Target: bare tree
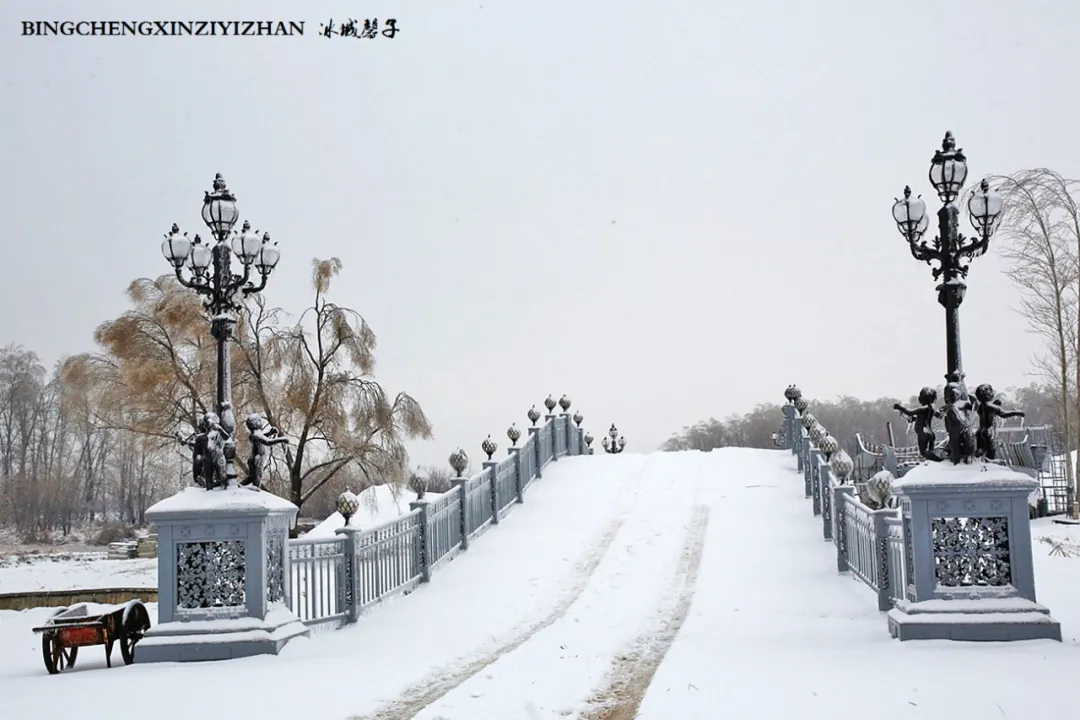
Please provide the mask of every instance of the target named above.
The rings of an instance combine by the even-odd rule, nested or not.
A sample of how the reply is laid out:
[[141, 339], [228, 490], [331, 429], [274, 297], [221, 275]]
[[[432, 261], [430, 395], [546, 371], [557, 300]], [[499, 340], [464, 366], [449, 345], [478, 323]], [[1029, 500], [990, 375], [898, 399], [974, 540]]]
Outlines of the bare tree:
[[180, 424], [194, 425], [214, 397], [215, 367], [214, 344], [208, 333], [206, 317], [199, 299], [169, 275], [153, 280], [143, 278], [132, 282], [127, 292], [133, 307], [117, 318], [101, 324], [94, 334], [102, 352], [75, 356], [65, 363], [63, 373], [67, 382], [97, 396], [95, 419], [101, 426], [165, 440], [171, 439]]
[[2, 473], [0, 492], [2, 516], [27, 539], [43, 538], [55, 529], [69, 535], [77, 521], [84, 517], [84, 506], [80, 501], [85, 493], [82, 457], [86, 446], [78, 418], [57, 367], [48, 377], [33, 353], [19, 348], [9, 347], [0, 352], [0, 469]]
[[294, 439], [284, 450], [290, 500], [300, 507], [350, 463], [374, 484], [401, 484], [408, 459], [405, 442], [409, 438], [431, 438], [431, 425], [417, 402], [404, 391], [391, 398], [373, 378], [376, 336], [360, 315], [327, 299], [332, 279], [338, 275], [343, 264], [336, 257], [328, 260], [313, 259], [312, 279], [313, 301], [292, 327], [279, 327], [280, 310], [269, 310], [256, 298], [237, 355], [242, 365], [237, 376], [238, 383], [248, 387], [250, 396], [272, 423]]
[[71, 423], [78, 447], [74, 471], [82, 479], [81, 496], [81, 505], [88, 520], [93, 522], [99, 510], [105, 512], [104, 502], [106, 457], [112, 433], [98, 417], [107, 404], [107, 398], [102, 396], [100, 385], [89, 381], [81, 374], [89, 368], [85, 362], [71, 363], [65, 361], [60, 364], [59, 377], [61, 381], [63, 410]]
[[25, 472], [29, 449], [29, 437], [33, 412], [44, 383], [46, 373], [36, 354], [17, 346], [8, 346], [0, 351], [0, 472], [5, 479], [19, 473]]
[[[1000, 182], [1004, 205], [998, 237], [1004, 241], [999, 250], [1009, 263], [1007, 274], [1022, 296], [1019, 311], [1027, 321], [1030, 331], [1043, 339], [1045, 349], [1034, 358], [1035, 372], [1053, 387], [1057, 397], [1062, 434], [1080, 444], [1080, 414], [1076, 390], [1080, 385], [1080, 334], [1076, 331], [1080, 316], [1080, 276], [1077, 271], [1080, 254], [1080, 211], [1073, 196], [1080, 184], [1043, 167], [993, 179]], [[1066, 453], [1067, 474], [1071, 480], [1072, 514], [1077, 518], [1080, 508], [1076, 501], [1075, 476], [1071, 453]]]
[[426, 491], [434, 493], [444, 493], [450, 491], [453, 486], [451, 482], [454, 476], [450, 468], [442, 466], [429, 466], [424, 468], [419, 468], [419, 474], [424, 480]]
[[[175, 459], [182, 450], [175, 440], [176, 431], [195, 426], [201, 414], [210, 408], [216, 393], [216, 348], [208, 330], [208, 319], [198, 297], [168, 275], [152, 280], [144, 278], [132, 282], [126, 291], [133, 306], [117, 318], [100, 324], [94, 335], [101, 352], [73, 356], [62, 365], [62, 377], [86, 439], [82, 460], [87, 481], [83, 489], [89, 507], [102, 491], [100, 484], [107, 464], [103, 454], [111, 441], [119, 457], [108, 466], [114, 480], [112, 508], [126, 521], [138, 523], [148, 503], [167, 485], [156, 473], [168, 471], [161, 467], [162, 453]], [[239, 411], [248, 404], [240, 387], [233, 397]], [[237, 438], [238, 455], [246, 452], [247, 437], [240, 433]], [[233, 358], [234, 369], [241, 365]]]
[[[239, 418], [257, 410], [294, 439], [283, 451], [283, 464], [273, 458], [266, 478], [268, 487], [281, 491], [300, 507], [350, 464], [371, 483], [402, 483], [407, 460], [406, 439], [431, 437], [431, 426], [418, 404], [405, 392], [390, 398], [373, 378], [375, 336], [361, 316], [328, 300], [331, 281], [342, 269], [338, 259], [313, 261], [312, 286], [315, 298], [293, 326], [284, 324], [284, 311], [268, 308], [260, 295], [251, 296], [233, 339], [234, 404]], [[111, 504], [125, 521], [139, 522], [148, 500], [164, 487], [153, 473], [169, 474], [160, 464], [162, 451], [175, 456], [174, 434], [180, 425], [194, 426], [214, 398], [215, 350], [200, 301], [169, 275], [154, 280], [138, 279], [127, 288], [132, 307], [117, 318], [99, 325], [95, 337], [101, 352], [68, 358], [61, 370], [73, 436], [79, 437], [78, 473], [85, 479], [80, 491], [88, 501], [102, 492], [99, 487], [106, 466], [113, 477]], [[0, 412], [0, 460], [22, 468], [21, 415], [14, 404], [12, 412]], [[237, 433], [238, 455], [246, 451], [247, 435]], [[102, 456], [108, 446], [116, 456], [107, 464]], [[0, 394], [6, 387], [0, 374]]]

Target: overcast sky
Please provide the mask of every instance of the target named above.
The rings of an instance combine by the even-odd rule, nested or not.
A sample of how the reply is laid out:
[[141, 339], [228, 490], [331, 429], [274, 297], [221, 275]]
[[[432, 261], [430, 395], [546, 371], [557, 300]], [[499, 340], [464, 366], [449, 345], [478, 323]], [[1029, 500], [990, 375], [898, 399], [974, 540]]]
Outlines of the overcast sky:
[[[133, 278], [167, 272], [158, 244], [171, 223], [199, 232], [202, 194], [220, 171], [239, 198], [240, 215], [281, 242], [283, 258], [265, 293], [271, 303], [297, 311], [308, 301], [311, 257], [339, 256], [345, 264], [333, 299], [362, 313], [379, 336], [377, 377], [389, 390], [414, 393], [434, 422], [438, 440], [414, 448], [417, 462], [439, 463], [459, 443], [475, 457], [487, 432], [506, 445], [504, 429], [547, 395], [568, 393], [596, 435], [616, 421], [633, 450], [650, 450], [684, 424], [778, 400], [792, 381], [813, 397], [906, 395], [941, 381], [945, 368], [943, 315], [928, 267], [912, 260], [890, 217], [890, 206], [906, 184], [931, 199], [927, 164], [948, 128], [969, 155], [970, 179], [1042, 165], [1080, 177], [1080, 148], [1076, 139], [1079, 4], [1052, 0], [871, 3], [864, 0], [696, 2], [518, 0], [175, 2], [6, 0], [0, 4], [0, 187], [4, 232], [0, 279], [0, 340], [35, 349], [49, 365], [65, 354], [91, 350], [93, 327], [125, 310], [124, 289]], [[962, 315], [963, 352], [969, 379], [1003, 387], [1027, 382], [1036, 341], [1026, 333], [1000, 259], [992, 254], [974, 261]], [[306, 37], [21, 38], [22, 20], [304, 20]], [[372, 40], [320, 37], [319, 24], [350, 18], [397, 18], [400, 35]]]

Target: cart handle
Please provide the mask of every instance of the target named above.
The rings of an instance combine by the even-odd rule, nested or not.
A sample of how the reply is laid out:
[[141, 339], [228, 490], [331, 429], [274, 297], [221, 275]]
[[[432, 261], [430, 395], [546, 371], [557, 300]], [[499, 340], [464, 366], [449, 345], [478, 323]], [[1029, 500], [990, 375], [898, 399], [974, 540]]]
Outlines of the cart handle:
[[104, 628], [105, 624], [100, 621], [82, 621], [84, 622], [62, 623], [41, 626], [32, 628], [32, 632], [37, 633], [67, 628], [80, 628], [93, 627]]

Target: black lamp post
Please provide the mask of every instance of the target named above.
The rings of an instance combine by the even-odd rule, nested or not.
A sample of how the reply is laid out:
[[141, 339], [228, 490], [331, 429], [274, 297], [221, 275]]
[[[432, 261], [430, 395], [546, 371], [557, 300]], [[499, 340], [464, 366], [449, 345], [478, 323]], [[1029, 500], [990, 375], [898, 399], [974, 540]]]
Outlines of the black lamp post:
[[[215, 176], [213, 191], [205, 193], [201, 217], [215, 239], [213, 245], [205, 244], [197, 234], [192, 241], [174, 223], [161, 246], [163, 254], [173, 267], [180, 283], [204, 296], [203, 304], [210, 315], [211, 333], [217, 344], [217, 377], [216, 398], [217, 412], [222, 428], [230, 435], [225, 446], [226, 472], [229, 482], [235, 478], [235, 420], [231, 399], [230, 350], [229, 344], [240, 306], [237, 296], [261, 291], [280, 258], [280, 252], [267, 233], [261, 236], [245, 221], [239, 234], [232, 230], [238, 218], [235, 197], [227, 188], [220, 173]], [[231, 257], [234, 252], [243, 266], [243, 275], [235, 275], [231, 269]], [[259, 285], [249, 282], [253, 265], [260, 276]], [[182, 269], [187, 265], [189, 277], [185, 277]]]
[[904, 198], [895, 202], [892, 213], [898, 228], [909, 244], [912, 255], [915, 259], [931, 265], [934, 279], [942, 281], [937, 287], [939, 303], [945, 308], [946, 318], [947, 383], [959, 383], [963, 397], [967, 398], [962, 361], [958, 312], [966, 291], [965, 281], [971, 260], [985, 253], [1000, 216], [1003, 204], [1001, 196], [991, 190], [986, 180], [982, 181], [978, 190], [972, 194], [968, 202], [969, 219], [977, 233], [977, 238], [965, 238], [959, 231], [959, 210], [955, 204], [968, 173], [965, 154], [956, 145], [952, 133], [947, 131], [941, 146], [930, 162], [929, 179], [943, 204], [938, 213], [938, 235], [929, 243], [921, 238], [930, 225], [925, 203], [920, 197], [912, 198], [910, 186], [904, 188]]
[[622, 437], [613, 423], [607, 434], [602, 441], [603, 450], [610, 454], [616, 454], [620, 453], [624, 450], [626, 442], [624, 437]]

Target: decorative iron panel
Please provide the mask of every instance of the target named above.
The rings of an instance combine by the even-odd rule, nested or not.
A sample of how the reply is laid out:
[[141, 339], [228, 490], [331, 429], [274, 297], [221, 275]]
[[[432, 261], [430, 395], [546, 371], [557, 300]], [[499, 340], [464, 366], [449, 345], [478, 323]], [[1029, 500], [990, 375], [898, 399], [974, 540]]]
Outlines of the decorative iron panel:
[[240, 540], [185, 542], [176, 544], [177, 556], [176, 593], [178, 610], [195, 610], [200, 609], [244, 606], [246, 601], [245, 542]]

